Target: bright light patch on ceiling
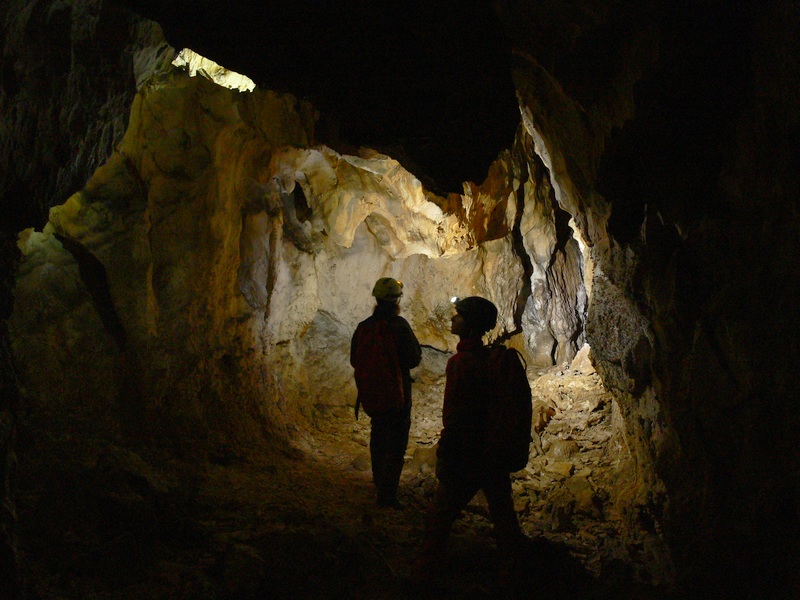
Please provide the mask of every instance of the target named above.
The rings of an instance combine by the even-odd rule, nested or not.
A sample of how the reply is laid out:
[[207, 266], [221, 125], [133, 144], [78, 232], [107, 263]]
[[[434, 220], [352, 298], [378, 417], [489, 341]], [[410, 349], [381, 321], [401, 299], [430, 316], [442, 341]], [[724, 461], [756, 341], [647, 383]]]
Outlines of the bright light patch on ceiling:
[[245, 76], [227, 69], [185, 47], [174, 60], [173, 65], [182, 68], [186, 68], [190, 76], [194, 77], [199, 74], [213, 81], [218, 85], [241, 91], [251, 91], [255, 88], [255, 84], [252, 80]]

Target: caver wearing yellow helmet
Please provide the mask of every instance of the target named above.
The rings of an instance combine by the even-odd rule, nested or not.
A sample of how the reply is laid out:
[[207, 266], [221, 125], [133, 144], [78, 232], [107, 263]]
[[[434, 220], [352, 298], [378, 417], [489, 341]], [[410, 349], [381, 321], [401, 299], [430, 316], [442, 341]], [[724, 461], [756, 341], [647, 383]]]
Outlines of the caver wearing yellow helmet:
[[361, 406], [371, 419], [370, 450], [373, 478], [376, 488], [378, 505], [398, 508], [397, 492], [410, 430], [411, 400], [411, 370], [421, 362], [421, 348], [408, 322], [400, 314], [399, 300], [403, 292], [403, 283], [391, 277], [381, 277], [374, 285], [372, 292], [377, 301], [373, 314], [359, 324], [351, 340], [350, 362], [353, 367], [358, 393], [356, 404], [356, 419]]
[[384, 277], [377, 280], [372, 290], [372, 294], [378, 301], [397, 301], [402, 296], [403, 290], [403, 283], [396, 279], [388, 277]]

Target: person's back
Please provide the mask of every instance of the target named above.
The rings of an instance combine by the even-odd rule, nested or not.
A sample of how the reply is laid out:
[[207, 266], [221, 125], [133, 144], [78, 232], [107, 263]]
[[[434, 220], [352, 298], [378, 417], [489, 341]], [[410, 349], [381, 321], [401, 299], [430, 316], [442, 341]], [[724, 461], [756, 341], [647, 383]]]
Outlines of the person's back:
[[[402, 295], [403, 283], [391, 278], [381, 278], [374, 284], [373, 295], [377, 301], [373, 314], [358, 325], [351, 341], [350, 363], [354, 368], [359, 394], [356, 405], [356, 418], [361, 404], [371, 419], [370, 448], [373, 475], [379, 504], [385, 506], [398, 506], [396, 494], [403, 465], [410, 427], [412, 378], [409, 371], [421, 362], [421, 348], [408, 322], [399, 315], [399, 300]], [[394, 389], [394, 375], [381, 375], [376, 385], [376, 370], [397, 369], [400, 375], [399, 390]], [[364, 345], [366, 339], [373, 341], [380, 340], [381, 348]]]
[[399, 366], [403, 380], [405, 397], [410, 400], [412, 378], [409, 371], [420, 364], [421, 358], [421, 348], [407, 320], [398, 314], [399, 306], [394, 302], [387, 302], [379, 300], [371, 316], [359, 323], [351, 342], [350, 363], [355, 369], [358, 358], [358, 341], [360, 332], [367, 328], [376, 326], [376, 320], [386, 320], [395, 344]]

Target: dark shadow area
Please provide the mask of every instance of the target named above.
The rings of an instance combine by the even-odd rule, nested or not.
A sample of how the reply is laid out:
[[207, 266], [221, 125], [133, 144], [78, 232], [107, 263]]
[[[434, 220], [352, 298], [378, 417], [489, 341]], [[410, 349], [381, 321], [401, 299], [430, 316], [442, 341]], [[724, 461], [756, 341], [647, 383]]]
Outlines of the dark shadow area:
[[635, 116], [621, 127], [612, 130], [599, 168], [597, 186], [599, 192], [614, 204], [608, 226], [610, 234], [623, 244], [629, 243], [638, 235], [648, 209], [659, 212], [666, 221], [683, 225], [688, 221], [724, 212], [725, 207], [716, 188], [725, 157], [724, 149], [731, 145], [730, 133], [750, 93], [751, 15], [745, 3], [712, 2], [696, 3], [683, 1], [663, 4], [656, 16], [667, 36], [661, 44], [657, 68], [635, 86], [634, 96], [637, 109]]
[[597, 579], [561, 544], [538, 537], [525, 541], [507, 578], [488, 521], [472, 512], [455, 529], [436, 575], [439, 583], [422, 594], [412, 583], [413, 564], [421, 547], [424, 504], [408, 503], [402, 511], [374, 507], [371, 481], [350, 471], [329, 472], [328, 466], [309, 457], [271, 464], [240, 461], [229, 464], [182, 465], [173, 460], [167, 470], [161, 457], [79, 435], [69, 422], [47, 423], [52, 438], [44, 444], [36, 413], [22, 419], [19, 447], [21, 462], [18, 529], [25, 587], [30, 598], [129, 598], [207, 600], [215, 599], [246, 600], [368, 599], [417, 600], [421, 598], [468, 599], [542, 598], [553, 600], [672, 600], [665, 592], [637, 583], [631, 565], [609, 564]]
[[321, 112], [326, 123], [318, 132], [321, 142], [336, 148], [344, 144], [365, 145], [390, 154], [438, 193], [460, 192], [463, 181], [484, 181], [488, 167], [501, 151], [511, 146], [520, 119], [504, 38], [490, 2], [478, 1], [452, 6], [420, 0], [404, 2], [320, 2], [309, 0], [243, 4], [203, 3], [187, 1], [115, 0], [120, 4], [163, 25], [168, 41], [178, 49], [187, 47], [230, 69], [245, 74], [262, 87], [287, 92], [311, 101]]

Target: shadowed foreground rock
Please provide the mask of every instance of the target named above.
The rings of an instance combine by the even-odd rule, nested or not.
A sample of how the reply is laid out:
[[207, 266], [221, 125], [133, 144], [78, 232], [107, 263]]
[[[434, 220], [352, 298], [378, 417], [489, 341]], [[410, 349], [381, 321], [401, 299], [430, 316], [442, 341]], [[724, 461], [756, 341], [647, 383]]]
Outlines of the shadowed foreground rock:
[[[193, 3], [13, 2], [2, 7], [4, 30], [0, 98], [2, 234], [20, 240], [21, 266], [11, 243], [4, 253], [5, 324], [0, 422], [4, 453], [3, 568], [18, 548], [26, 584], [45, 597], [125, 593], [186, 597], [257, 594], [264, 586], [313, 587], [346, 595], [367, 582], [392, 580], [393, 558], [379, 560], [352, 528], [366, 520], [383, 554], [412, 547], [386, 519], [356, 511], [332, 525], [318, 503], [340, 494], [292, 493], [329, 472], [317, 451], [325, 435], [340, 432], [322, 454], [350, 464], [363, 450], [350, 418], [353, 386], [345, 354], [352, 326], [370, 310], [369, 285], [380, 275], [398, 276], [407, 284], [404, 310], [427, 349], [417, 376], [416, 473], [409, 473], [413, 499], [426, 496], [444, 364], [454, 342], [446, 332], [450, 296], [481, 292], [499, 304], [502, 319], [496, 333], [526, 352], [543, 408], [555, 411], [516, 493], [538, 543], [554, 534], [613, 595], [634, 581], [673, 585], [679, 598], [797, 596], [798, 468], [796, 399], [798, 252], [798, 12], [792, 2], [655, 2], [642, 5], [514, 2], [479, 3], [455, 16], [425, 4], [324, 7]], [[183, 45], [250, 77], [259, 85], [253, 92], [232, 91], [170, 65]], [[323, 559], [302, 578], [271, 580], [286, 556], [300, 558], [313, 538]], [[279, 508], [238, 499], [228, 469], [242, 469], [263, 497], [289, 497]], [[595, 372], [564, 379], [585, 343]], [[486, 595], [488, 570], [473, 584], [462, 578], [465, 594]], [[351, 507], [370, 503], [362, 472], [348, 491], [360, 490]], [[467, 563], [484, 551], [466, 541], [453, 559]], [[358, 556], [375, 568], [367, 575], [348, 570]], [[20, 496], [14, 497], [14, 454], [19, 456]], [[483, 525], [469, 522], [466, 537], [484, 535]], [[259, 506], [239, 522], [235, 506]]]

